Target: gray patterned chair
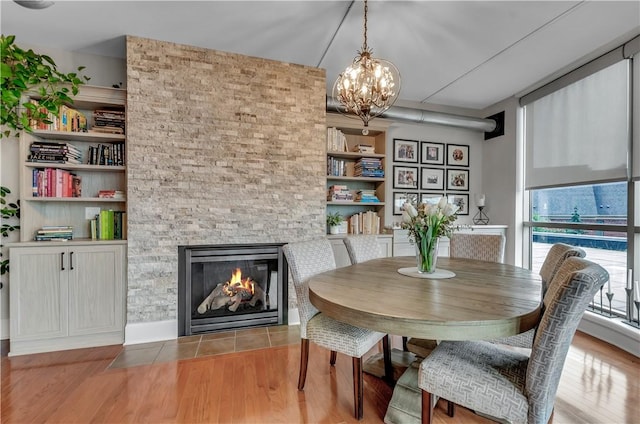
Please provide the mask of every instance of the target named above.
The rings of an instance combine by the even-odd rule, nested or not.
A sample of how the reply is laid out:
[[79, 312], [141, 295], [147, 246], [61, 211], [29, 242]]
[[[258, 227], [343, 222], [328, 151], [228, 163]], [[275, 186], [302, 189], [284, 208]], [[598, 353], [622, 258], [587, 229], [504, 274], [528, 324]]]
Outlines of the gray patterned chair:
[[[578, 257], [583, 258], [587, 255], [583, 249], [562, 243], [556, 243], [551, 247], [546, 256], [540, 271], [542, 283], [541, 298], [544, 298], [549, 284], [566, 259], [570, 257]], [[531, 348], [534, 339], [535, 329], [510, 337], [494, 340], [495, 343], [504, 344], [517, 347], [527, 348]]]
[[463, 258], [481, 260], [489, 262], [503, 263], [506, 239], [502, 234], [482, 234], [460, 233], [454, 233], [450, 238], [450, 257], [455, 258]]
[[356, 235], [345, 237], [343, 240], [352, 264], [355, 264], [368, 261], [374, 259], [380, 258], [384, 256], [380, 247], [376, 235]]
[[310, 341], [331, 351], [330, 364], [335, 365], [337, 351], [352, 358], [354, 389], [354, 414], [357, 419], [363, 419], [363, 389], [362, 356], [384, 338], [388, 346], [388, 339], [385, 334], [352, 326], [333, 319], [320, 312], [310, 303], [308, 282], [314, 275], [337, 268], [330, 242], [326, 238], [310, 241], [290, 243], [282, 247], [289, 265], [291, 278], [295, 288], [300, 318], [301, 352], [298, 389], [303, 391], [306, 378]]
[[453, 342], [443, 342], [421, 363], [418, 384], [422, 392], [422, 423], [431, 423], [432, 413], [431, 402], [434, 395], [442, 397], [500, 422], [539, 424], [547, 423], [551, 415], [562, 370], [571, 342], [585, 309], [610, 276], [601, 266], [581, 258], [570, 257], [563, 263], [551, 282], [545, 296], [545, 308], [529, 355], [520, 350], [483, 341]]

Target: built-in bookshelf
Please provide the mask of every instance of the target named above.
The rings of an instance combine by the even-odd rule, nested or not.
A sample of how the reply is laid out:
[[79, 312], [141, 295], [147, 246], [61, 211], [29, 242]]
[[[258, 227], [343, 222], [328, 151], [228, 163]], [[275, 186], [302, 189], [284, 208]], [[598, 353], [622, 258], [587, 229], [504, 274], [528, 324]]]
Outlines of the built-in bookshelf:
[[[91, 239], [91, 227], [90, 220], [104, 210], [126, 212], [126, 168], [124, 115], [126, 100], [126, 90], [103, 87], [82, 86], [72, 105], [62, 109], [58, 117], [50, 117], [52, 123], [46, 127], [35, 128], [32, 133], [23, 132], [20, 137], [20, 177], [21, 197], [20, 240], [24, 242], [34, 240], [35, 234], [44, 227], [73, 227], [73, 240], [87, 241]], [[73, 116], [82, 115], [82, 119], [62, 116], [72, 110]], [[104, 196], [105, 192], [125, 193], [119, 196]], [[82, 122], [71, 126], [64, 122]], [[29, 101], [38, 101], [36, 94]]]
[[[359, 220], [366, 219], [366, 212], [371, 211], [376, 213], [378, 217], [378, 232], [382, 231], [384, 223], [386, 197], [385, 192], [385, 181], [387, 177], [386, 160], [386, 132], [390, 122], [381, 118], [377, 118], [370, 123], [368, 135], [362, 135], [362, 122], [339, 114], [327, 113], [327, 213], [333, 213], [338, 212], [346, 221], [355, 216], [359, 216]], [[348, 231], [353, 232], [357, 231], [355, 227], [350, 226]]]

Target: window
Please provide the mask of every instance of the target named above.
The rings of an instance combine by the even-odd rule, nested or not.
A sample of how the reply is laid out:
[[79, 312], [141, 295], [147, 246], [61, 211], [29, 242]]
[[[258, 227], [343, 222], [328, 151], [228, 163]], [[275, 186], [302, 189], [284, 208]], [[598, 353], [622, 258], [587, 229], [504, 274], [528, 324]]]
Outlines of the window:
[[[610, 281], [593, 300], [591, 308], [605, 316], [617, 316], [638, 321], [637, 311], [625, 289], [629, 287], [629, 270], [633, 270], [633, 280], [639, 280], [640, 232], [637, 224], [640, 220], [640, 160], [639, 131], [631, 129], [640, 127], [639, 119], [632, 114], [632, 105], [640, 109], [640, 56], [635, 51], [635, 59], [631, 59], [628, 46], [625, 45], [519, 99], [524, 108], [525, 191], [529, 206], [524, 211], [525, 239], [529, 241], [529, 262], [532, 269], [538, 272], [552, 243], [562, 242], [584, 248], [587, 258], [603, 266], [610, 273]], [[634, 290], [640, 294], [640, 285]]]

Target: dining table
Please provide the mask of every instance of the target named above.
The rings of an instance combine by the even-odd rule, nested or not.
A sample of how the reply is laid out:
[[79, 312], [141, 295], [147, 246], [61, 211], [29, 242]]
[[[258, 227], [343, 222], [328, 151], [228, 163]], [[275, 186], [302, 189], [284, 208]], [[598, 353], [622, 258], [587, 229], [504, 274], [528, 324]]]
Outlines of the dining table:
[[531, 270], [511, 265], [470, 259], [438, 257], [436, 272], [432, 274], [421, 274], [417, 272], [415, 257], [401, 256], [380, 258], [328, 271], [312, 277], [309, 282], [309, 295], [311, 303], [321, 312], [337, 320], [356, 326], [390, 334], [427, 339], [446, 340], [488, 340], [519, 334], [535, 327], [540, 319], [541, 309], [541, 281], [539, 276]]

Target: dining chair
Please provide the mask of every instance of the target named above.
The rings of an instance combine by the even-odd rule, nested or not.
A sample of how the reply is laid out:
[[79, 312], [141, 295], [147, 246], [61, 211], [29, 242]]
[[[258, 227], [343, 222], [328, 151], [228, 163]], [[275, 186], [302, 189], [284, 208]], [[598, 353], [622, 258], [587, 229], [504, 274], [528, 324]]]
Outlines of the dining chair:
[[355, 235], [342, 238], [346, 248], [352, 264], [355, 264], [368, 261], [370, 260], [384, 257], [383, 253], [376, 235]]
[[501, 234], [483, 234], [461, 233], [453, 233], [450, 239], [450, 257], [455, 258], [462, 258], [473, 259], [491, 262], [504, 263], [504, 255], [506, 240], [505, 236]]
[[[546, 256], [539, 273], [541, 278], [542, 285], [541, 292], [541, 299], [544, 299], [548, 285], [551, 282], [565, 260], [570, 257], [574, 257], [585, 258], [586, 252], [581, 248], [562, 243], [555, 243], [549, 250]], [[517, 347], [528, 348], [532, 347], [535, 332], [535, 328], [526, 332], [505, 338], [494, 340], [493, 342]]]
[[388, 338], [385, 334], [353, 326], [333, 319], [317, 310], [310, 301], [308, 283], [312, 277], [323, 272], [335, 269], [336, 265], [332, 248], [328, 239], [318, 239], [316, 240], [290, 243], [283, 246], [283, 250], [291, 272], [290, 275], [296, 292], [298, 309], [300, 318], [301, 352], [298, 385], [298, 390], [303, 390], [306, 378], [310, 341], [331, 351], [330, 362], [331, 366], [335, 365], [337, 351], [352, 358], [354, 392], [354, 414], [357, 419], [363, 419], [363, 387], [362, 356], [382, 340], [388, 345]]
[[550, 284], [544, 299], [545, 308], [530, 352], [485, 341], [445, 341], [439, 344], [420, 365], [418, 385], [422, 391], [422, 423], [432, 423], [432, 396], [439, 396], [500, 422], [539, 424], [547, 423], [553, 410], [558, 385], [568, 350], [583, 313], [597, 292], [609, 278], [607, 271], [597, 264], [582, 258], [572, 257], [563, 262]]

